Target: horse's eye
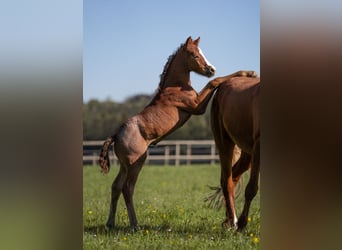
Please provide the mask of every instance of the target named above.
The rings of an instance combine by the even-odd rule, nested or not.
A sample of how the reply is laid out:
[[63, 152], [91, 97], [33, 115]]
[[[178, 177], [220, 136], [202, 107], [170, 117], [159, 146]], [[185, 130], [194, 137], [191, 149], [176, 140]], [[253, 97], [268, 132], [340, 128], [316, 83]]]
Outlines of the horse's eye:
[[199, 56], [194, 54], [193, 57], [195, 59], [199, 58]]

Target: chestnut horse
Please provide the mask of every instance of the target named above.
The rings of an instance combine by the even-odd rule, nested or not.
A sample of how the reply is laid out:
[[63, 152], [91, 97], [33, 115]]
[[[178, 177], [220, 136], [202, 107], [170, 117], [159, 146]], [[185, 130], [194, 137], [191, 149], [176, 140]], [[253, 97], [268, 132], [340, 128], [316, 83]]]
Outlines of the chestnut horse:
[[[218, 148], [221, 166], [221, 189], [224, 195], [226, 211], [226, 220], [222, 223], [228, 227], [237, 227], [240, 232], [247, 224], [248, 215], [250, 205], [258, 190], [258, 185], [260, 165], [260, 138], [259, 115], [259, 102], [260, 79], [247, 77], [233, 77], [221, 84], [218, 89], [213, 99], [211, 111], [211, 125], [213, 134], [217, 148]], [[237, 219], [234, 201], [234, 190], [237, 183], [242, 174], [251, 167], [250, 178], [245, 191], [245, 202], [244, 207], [239, 219]], [[232, 160], [234, 148], [237, 145], [241, 150], [241, 154], [239, 159], [232, 168]]]
[[223, 82], [235, 76], [255, 76], [255, 71], [240, 71], [224, 77], [220, 77], [211, 81], [198, 93], [191, 87], [190, 76], [190, 72], [193, 71], [201, 75], [209, 77], [213, 76], [215, 72], [215, 68], [208, 62], [198, 46], [200, 38], [194, 40], [190, 37], [181, 45], [175, 53], [170, 56], [164, 68], [160, 81], [159, 86], [154, 97], [151, 101], [141, 112], [125, 121], [113, 136], [108, 137], [105, 141], [101, 150], [99, 162], [103, 173], [109, 172], [109, 159], [108, 154], [109, 146], [114, 142], [114, 151], [120, 163], [120, 170], [112, 185], [112, 190], [109, 216], [106, 225], [111, 228], [115, 226], [115, 216], [118, 199], [122, 191], [128, 213], [131, 228], [137, 228], [138, 225], [133, 203], [133, 194], [138, 175], [142, 167], [147, 155], [147, 149], [150, 144], [156, 144], [166, 136], [184, 124], [190, 117], [193, 114], [199, 115], [204, 113], [207, 105], [215, 89]]

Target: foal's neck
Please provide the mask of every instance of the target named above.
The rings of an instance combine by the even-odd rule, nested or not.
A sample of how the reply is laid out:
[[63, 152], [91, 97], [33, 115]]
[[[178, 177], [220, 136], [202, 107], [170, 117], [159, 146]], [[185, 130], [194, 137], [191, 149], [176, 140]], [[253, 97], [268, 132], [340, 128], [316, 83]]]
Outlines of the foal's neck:
[[181, 55], [177, 55], [169, 66], [167, 73], [164, 80], [163, 87], [164, 88], [169, 87], [173, 87], [180, 86], [178, 87], [186, 86], [190, 85], [190, 71], [189, 71], [181, 57]]

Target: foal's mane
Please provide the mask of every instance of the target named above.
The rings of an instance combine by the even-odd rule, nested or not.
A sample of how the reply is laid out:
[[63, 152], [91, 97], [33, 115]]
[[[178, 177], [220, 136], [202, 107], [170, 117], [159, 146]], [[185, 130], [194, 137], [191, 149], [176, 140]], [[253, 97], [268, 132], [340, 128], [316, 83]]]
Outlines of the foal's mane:
[[165, 64], [161, 75], [160, 76], [160, 81], [159, 85], [158, 90], [163, 87], [164, 82], [169, 68], [174, 59], [180, 50], [184, 45], [184, 43], [182, 44], [177, 48], [175, 52], [168, 57], [166, 64]]

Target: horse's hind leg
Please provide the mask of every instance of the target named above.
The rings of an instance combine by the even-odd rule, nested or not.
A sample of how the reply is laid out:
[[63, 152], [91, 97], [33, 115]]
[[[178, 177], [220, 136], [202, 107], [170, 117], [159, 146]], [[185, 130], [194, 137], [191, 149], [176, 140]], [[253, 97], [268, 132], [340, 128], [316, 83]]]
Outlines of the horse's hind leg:
[[110, 228], [113, 228], [115, 224], [115, 217], [117, 205], [118, 200], [127, 177], [127, 168], [121, 162], [120, 166], [120, 170], [117, 176], [112, 184], [110, 210], [106, 226]]
[[215, 114], [219, 113], [219, 109], [218, 102], [216, 96], [215, 96], [212, 103], [211, 114], [211, 127], [217, 148], [218, 148], [221, 168], [221, 180], [220, 180], [222, 192], [224, 196], [226, 209], [226, 219], [222, 224], [228, 227], [236, 227], [237, 219], [235, 210], [234, 195], [234, 185], [232, 175], [232, 162], [234, 147], [235, 145], [225, 130], [222, 120], [217, 118]]
[[241, 154], [239, 159], [234, 165], [232, 169], [233, 181], [235, 186], [236, 186], [242, 174], [249, 169], [251, 161], [251, 155], [243, 151], [241, 151]]
[[241, 231], [247, 224], [248, 216], [250, 205], [258, 190], [259, 173], [260, 169], [260, 144], [259, 140], [258, 140], [255, 145], [253, 150], [252, 161], [251, 171], [250, 178], [245, 191], [245, 202], [243, 210], [239, 218], [238, 223], [238, 230]]
[[134, 207], [133, 200], [133, 195], [136, 182], [140, 171], [147, 156], [146, 151], [133, 165], [128, 168], [128, 171], [127, 178], [122, 190], [126, 205], [128, 213], [131, 228], [136, 229], [137, 229], [138, 225], [138, 224]]
[[221, 146], [218, 146], [221, 165], [221, 186], [223, 194], [225, 199], [226, 213], [226, 220], [222, 223], [228, 227], [235, 227], [237, 222], [236, 211], [235, 213], [234, 190], [234, 185], [232, 175], [232, 159], [234, 144], [231, 140], [226, 138]]

